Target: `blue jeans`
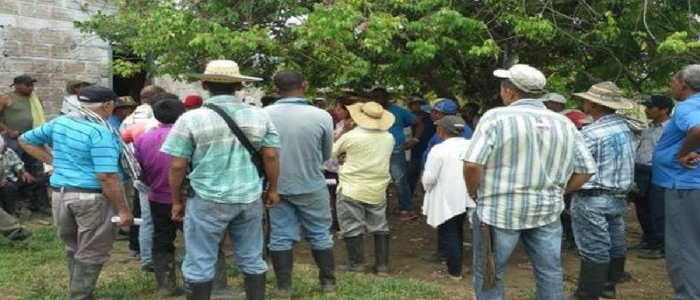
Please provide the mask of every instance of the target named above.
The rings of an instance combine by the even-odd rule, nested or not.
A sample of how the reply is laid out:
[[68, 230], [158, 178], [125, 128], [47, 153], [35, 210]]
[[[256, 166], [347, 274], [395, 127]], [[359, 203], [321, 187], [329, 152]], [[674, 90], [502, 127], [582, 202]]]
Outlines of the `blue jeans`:
[[390, 174], [396, 190], [397, 192], [399, 207], [399, 211], [411, 211], [411, 194], [408, 183], [407, 172], [407, 164], [405, 155], [403, 151], [392, 153], [390, 163]]
[[574, 193], [572, 200], [571, 210], [574, 234], [576, 242], [579, 248], [580, 254], [582, 258], [600, 264], [609, 263], [612, 258], [618, 258], [626, 256], [627, 251], [624, 237], [625, 227], [623, 218], [627, 205], [626, 199], [624, 195], [607, 193], [596, 195], [588, 195], [581, 191]]
[[504, 274], [510, 256], [520, 239], [532, 264], [536, 282], [536, 300], [559, 300], [564, 299], [563, 292], [563, 280], [561, 268], [561, 240], [562, 228], [559, 220], [543, 226], [524, 230], [509, 230], [492, 227], [494, 236], [492, 247], [495, 254], [496, 280], [496, 287], [490, 290], [483, 290], [484, 273], [483, 266], [484, 254], [482, 250], [482, 239], [489, 238], [488, 236], [482, 236], [480, 219], [477, 213], [473, 213], [473, 265], [474, 271], [473, 284], [477, 300], [498, 300], [507, 299], [504, 290]]
[[222, 238], [222, 233], [227, 232], [230, 238], [230, 242], [238, 268], [244, 273], [254, 275], [267, 272], [267, 266], [262, 256], [263, 248], [263, 238], [262, 223], [263, 211], [262, 202], [258, 200], [247, 204], [229, 204], [219, 203], [204, 199], [197, 195], [187, 200], [185, 213], [184, 230], [185, 245], [187, 250], [182, 267], [183, 277], [189, 282], [195, 283], [212, 281], [215, 273], [215, 266], [219, 249], [219, 244]]
[[139, 248], [141, 265], [143, 266], [152, 263], [152, 258], [153, 238], [154, 228], [153, 219], [150, 210], [150, 205], [148, 197], [149, 196], [150, 188], [141, 181], [135, 180], [134, 182], [134, 186], [138, 191], [142, 222], [139, 228]]
[[700, 278], [697, 274], [700, 269], [700, 229], [697, 222], [700, 211], [700, 190], [688, 190], [666, 189], [665, 196], [666, 205], [665, 210], [666, 216], [665, 220], [666, 226], [665, 242], [666, 246], [666, 266], [675, 294], [675, 300], [681, 300], [700, 299]]
[[333, 242], [330, 228], [332, 224], [332, 220], [330, 208], [330, 197], [327, 187], [318, 191], [306, 194], [294, 195], [280, 195], [280, 203], [274, 208], [270, 210], [271, 234], [269, 248], [272, 251], [282, 251], [291, 250], [300, 238], [300, 226], [304, 237], [314, 250], [325, 250], [333, 247]]

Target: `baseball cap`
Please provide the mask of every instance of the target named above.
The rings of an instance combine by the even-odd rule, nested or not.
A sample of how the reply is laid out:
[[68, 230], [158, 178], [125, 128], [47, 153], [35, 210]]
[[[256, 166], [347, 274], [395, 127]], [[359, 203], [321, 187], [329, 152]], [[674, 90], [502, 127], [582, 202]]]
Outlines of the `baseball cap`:
[[515, 64], [507, 70], [503, 69], [498, 69], [493, 72], [493, 75], [498, 78], [505, 79], [509, 79], [511, 83], [523, 92], [529, 93], [542, 92], [546, 84], [546, 79], [542, 72], [526, 64]]
[[544, 102], [548, 102], [549, 101], [562, 104], [566, 104], [567, 103], [567, 99], [562, 95], [557, 93], [547, 93], [540, 99]]
[[426, 113], [430, 113], [431, 109], [431, 106], [428, 104], [424, 104], [420, 106], [420, 110]]
[[671, 109], [674, 107], [674, 103], [672, 99], [668, 97], [659, 95], [653, 95], [648, 99], [641, 104], [648, 107], [654, 107]]
[[135, 102], [131, 96], [122, 96], [117, 99], [115, 103], [115, 108], [122, 107], [133, 107], [138, 106], [138, 103]]
[[437, 99], [434, 103], [432, 109], [444, 114], [451, 115], [452, 115], [456, 114], [458, 110], [458, 106], [454, 101], [450, 99], [443, 98], [441, 99]]
[[434, 122], [436, 126], [444, 128], [448, 132], [454, 134], [461, 134], [466, 123], [461, 117], [455, 116], [446, 116]]
[[119, 97], [113, 90], [106, 87], [101, 86], [97, 85], [92, 85], [81, 89], [80, 93], [78, 96], [78, 100], [81, 102], [97, 103], [111, 101], [116, 101]]
[[183, 103], [186, 108], [199, 107], [202, 105], [203, 101], [202, 97], [198, 95], [187, 95], [184, 99]]
[[37, 80], [30, 76], [31, 75], [26, 75], [21, 75], [16, 77], [13, 79], [13, 83], [9, 86], [11, 87], [17, 84], [32, 83], [37, 82]]

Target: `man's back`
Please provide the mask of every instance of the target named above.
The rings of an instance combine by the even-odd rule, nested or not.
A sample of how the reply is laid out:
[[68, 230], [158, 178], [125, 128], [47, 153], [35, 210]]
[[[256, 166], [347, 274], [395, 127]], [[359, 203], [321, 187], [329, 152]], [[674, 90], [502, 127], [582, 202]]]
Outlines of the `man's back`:
[[581, 132], [586, 145], [596, 161], [597, 171], [582, 188], [585, 189], [603, 189], [622, 192], [627, 192], [631, 186], [633, 178], [635, 147], [634, 135], [623, 118], [615, 114], [611, 114], [602, 117], [591, 124], [583, 128]]
[[279, 194], [286, 195], [303, 194], [317, 191], [326, 188], [325, 179], [321, 167], [324, 161], [330, 158], [333, 136], [333, 129], [332, 118], [328, 113], [309, 104], [305, 100], [298, 98], [279, 99], [275, 104], [265, 108], [278, 131], [282, 146], [280, 150], [280, 175], [278, 185]]

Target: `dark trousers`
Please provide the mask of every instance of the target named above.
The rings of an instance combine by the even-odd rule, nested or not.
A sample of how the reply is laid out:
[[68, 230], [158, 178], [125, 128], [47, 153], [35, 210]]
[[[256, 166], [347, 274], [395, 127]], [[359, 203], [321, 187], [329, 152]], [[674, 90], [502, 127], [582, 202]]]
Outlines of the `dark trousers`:
[[409, 188], [411, 195], [414, 194], [419, 183], [421, 175], [421, 160], [422, 150], [420, 155], [414, 155], [414, 151], [419, 151], [416, 149], [412, 150], [410, 159], [408, 165], [407, 173], [407, 177]]
[[30, 209], [33, 211], [49, 210], [50, 206], [48, 198], [47, 178], [43, 176], [37, 176], [35, 182], [31, 183], [26, 183], [21, 180], [17, 182], [12, 182], [6, 181], [5, 185], [0, 188], [0, 195], [3, 197], [0, 200], [0, 204], [7, 213], [12, 215], [16, 215], [16, 204], [19, 192], [25, 192], [29, 194], [30, 200]]
[[153, 241], [153, 254], [160, 253], [175, 253], [175, 248], [174, 243], [176, 236], [178, 230], [182, 231], [182, 222], [176, 222], [171, 220], [171, 214], [172, 204], [165, 204], [151, 201], [149, 202], [154, 226]]
[[[129, 248], [131, 251], [140, 252], [139, 233], [139, 225], [131, 225], [129, 231]], [[141, 214], [140, 203], [138, 190], [134, 189], [133, 195], [132, 208], [132, 214], [134, 218], [140, 218]]]
[[572, 223], [570, 210], [571, 204], [571, 194], [564, 196], [565, 209], [561, 215], [561, 221], [562, 227], [564, 234], [564, 239], [574, 241], [574, 235], [572, 227]]
[[464, 247], [463, 243], [464, 239], [463, 234], [466, 213], [461, 214], [456, 216], [439, 225], [437, 229], [440, 243], [444, 248], [447, 259], [447, 267], [449, 275], [457, 277], [461, 276], [462, 272], [464, 251]]
[[647, 166], [637, 164], [635, 167], [635, 183], [640, 191], [632, 194], [638, 221], [642, 229], [642, 242], [646, 243], [653, 249], [663, 249], [664, 243], [664, 189], [660, 187], [651, 184], [651, 168]]

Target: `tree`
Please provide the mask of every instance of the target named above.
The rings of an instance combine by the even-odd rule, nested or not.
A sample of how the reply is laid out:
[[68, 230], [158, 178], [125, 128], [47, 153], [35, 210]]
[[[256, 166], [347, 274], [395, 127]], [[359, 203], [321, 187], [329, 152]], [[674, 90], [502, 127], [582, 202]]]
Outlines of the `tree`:
[[[176, 3], [151, 0], [119, 0], [114, 15], [97, 14], [91, 21], [76, 24], [82, 29], [94, 32], [118, 47], [130, 49], [150, 63], [142, 66], [155, 74], [180, 75], [200, 70], [207, 59], [224, 57], [236, 60], [245, 68], [252, 68], [256, 74], [268, 78], [277, 68], [299, 69], [315, 87], [341, 87], [366, 88], [376, 84], [403, 88], [403, 92], [443, 94], [450, 92], [471, 100], [497, 105], [498, 83], [491, 75], [493, 69], [521, 62], [538, 67], [549, 77], [548, 89], [566, 93], [584, 90], [597, 81], [612, 80], [632, 93], [667, 90], [671, 74], [685, 64], [700, 61], [697, 51], [700, 47], [700, 6], [691, 1], [651, 0], [632, 1], [614, 0], [582, 1], [554, 0], [380, 0], [275, 1], [183, 0]], [[302, 25], [286, 26], [290, 17], [306, 17]]]

